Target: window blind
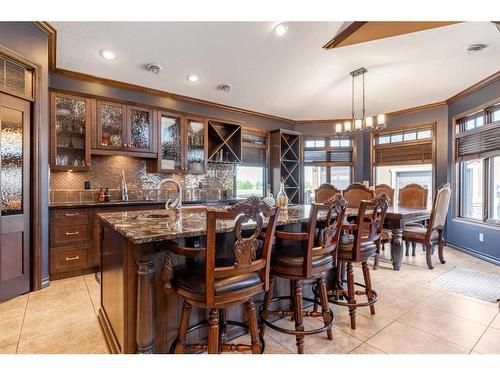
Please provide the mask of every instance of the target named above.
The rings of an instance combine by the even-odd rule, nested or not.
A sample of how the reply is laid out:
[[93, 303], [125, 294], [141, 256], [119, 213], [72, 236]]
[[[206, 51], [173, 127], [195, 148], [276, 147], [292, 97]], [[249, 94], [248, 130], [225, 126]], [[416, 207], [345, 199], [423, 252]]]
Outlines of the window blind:
[[0, 91], [2, 91], [32, 100], [33, 98], [33, 72], [32, 70], [9, 59], [0, 55]]
[[401, 143], [397, 145], [393, 145], [375, 146], [374, 150], [375, 156], [375, 163], [377, 166], [390, 165], [419, 164], [427, 164], [432, 163], [432, 141], [427, 142], [423, 142], [415, 144], [407, 144]]
[[470, 131], [465, 131], [456, 135], [455, 142], [455, 154], [457, 161], [465, 160], [484, 157], [500, 155], [500, 123], [492, 123], [494, 124], [485, 125], [474, 129]]
[[266, 149], [262, 148], [254, 147], [248, 147], [242, 146], [242, 163], [244, 164], [261, 165], [265, 165], [266, 163]]

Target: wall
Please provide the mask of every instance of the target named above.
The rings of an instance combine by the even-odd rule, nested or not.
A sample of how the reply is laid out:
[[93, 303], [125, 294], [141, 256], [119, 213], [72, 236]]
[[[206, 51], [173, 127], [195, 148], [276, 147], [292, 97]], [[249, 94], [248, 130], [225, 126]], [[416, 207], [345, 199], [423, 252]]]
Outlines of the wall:
[[[469, 253], [500, 264], [500, 230], [494, 227], [467, 223], [453, 218], [456, 214], [454, 204], [452, 203], [448, 217], [447, 228], [447, 239], [448, 243], [462, 248]], [[452, 133], [452, 125], [453, 117], [498, 98], [500, 102], [500, 80], [497, 80], [484, 88], [449, 105], [448, 122], [448, 131], [451, 136]], [[448, 143], [448, 155], [450, 162], [448, 173], [451, 182], [453, 164], [451, 166], [452, 156], [452, 144], [453, 140], [450, 135]], [[483, 233], [484, 237], [484, 242], [479, 242], [479, 233]], [[454, 198], [457, 199], [457, 194]]]
[[41, 187], [41, 193], [42, 197], [41, 204], [41, 217], [40, 217], [42, 237], [42, 280], [48, 281], [48, 200], [48, 160], [49, 130], [48, 97], [48, 37], [37, 27], [31, 22], [0, 22], [0, 45], [14, 51], [22, 56], [27, 60], [33, 63], [41, 66], [40, 79], [39, 83], [41, 95], [39, 111], [35, 113], [35, 116], [40, 116], [41, 135], [40, 144], [45, 146], [41, 155], [39, 155]]

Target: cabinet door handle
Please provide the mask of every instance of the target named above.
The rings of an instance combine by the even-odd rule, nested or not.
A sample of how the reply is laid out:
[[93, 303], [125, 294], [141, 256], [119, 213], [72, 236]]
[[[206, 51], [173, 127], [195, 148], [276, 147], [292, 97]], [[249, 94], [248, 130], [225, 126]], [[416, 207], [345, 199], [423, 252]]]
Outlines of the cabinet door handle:
[[65, 261], [79, 260], [79, 256], [74, 256], [72, 257], [68, 257], [64, 258], [67, 260]]
[[77, 216], [80, 214], [78, 213], [66, 213], [65, 216], [68, 217], [72, 217]]
[[79, 233], [79, 231], [75, 231], [77, 232], [68, 232], [64, 233], [67, 235], [65, 236], [71, 236], [80, 234]]

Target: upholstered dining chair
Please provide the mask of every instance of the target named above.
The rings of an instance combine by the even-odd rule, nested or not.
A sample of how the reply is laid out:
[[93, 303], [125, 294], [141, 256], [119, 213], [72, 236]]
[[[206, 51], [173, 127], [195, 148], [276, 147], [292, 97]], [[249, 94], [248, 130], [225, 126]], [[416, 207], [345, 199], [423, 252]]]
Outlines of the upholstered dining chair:
[[452, 191], [448, 182], [439, 188], [435, 196], [431, 213], [427, 228], [416, 226], [406, 226], [403, 231], [403, 241], [409, 241], [422, 244], [425, 248], [426, 254], [426, 261], [429, 269], [433, 269], [432, 260], [433, 247], [436, 243], [438, 246], [438, 253], [440, 262], [444, 265], [445, 261], [443, 252], [444, 250], [444, 239], [443, 232], [450, 201]]
[[315, 190], [315, 202], [318, 203], [322, 203], [337, 194], [342, 192], [333, 185], [327, 183], [323, 183], [316, 189]]
[[[399, 190], [398, 195], [398, 205], [407, 207], [422, 208], [427, 207], [428, 190], [418, 184], [409, 184]], [[412, 247], [412, 256], [415, 256], [416, 248], [416, 243], [408, 240], [405, 244], [405, 256], [409, 256], [410, 246]], [[411, 226], [423, 227], [423, 225], [419, 223], [412, 223], [408, 225]]]
[[358, 208], [362, 200], [369, 200], [373, 199], [374, 195], [374, 191], [370, 189], [363, 184], [359, 183], [351, 183], [347, 188], [343, 190], [343, 196], [347, 203], [347, 208]]
[[[392, 231], [387, 228], [383, 228], [381, 234], [381, 239], [380, 243], [382, 247], [377, 249], [377, 254], [375, 257], [373, 269], [376, 270], [379, 264], [379, 256], [380, 250], [384, 251], [386, 244], [391, 242], [392, 238]], [[379, 196], [383, 193], [385, 193], [389, 199], [389, 205], [394, 207], [394, 200], [395, 190], [390, 186], [386, 184], [379, 184], [375, 186], [375, 196]]]

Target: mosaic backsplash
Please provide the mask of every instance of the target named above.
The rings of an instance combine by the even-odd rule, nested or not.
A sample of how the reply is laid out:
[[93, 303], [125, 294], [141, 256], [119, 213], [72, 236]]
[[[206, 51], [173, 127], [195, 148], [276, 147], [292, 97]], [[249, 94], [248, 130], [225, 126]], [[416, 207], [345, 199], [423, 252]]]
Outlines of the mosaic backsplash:
[[[234, 183], [234, 164], [215, 164], [209, 163], [207, 174], [201, 175], [149, 173], [146, 170], [146, 160], [137, 158], [122, 156], [92, 156], [90, 172], [66, 172], [52, 171], [50, 177], [50, 203], [95, 201], [97, 193], [102, 188], [110, 188], [111, 200], [119, 200], [121, 196], [121, 170], [125, 172], [128, 189], [129, 200], [146, 199], [151, 200], [166, 199], [167, 188], [174, 189], [170, 184], [158, 193], [157, 185], [163, 178], [170, 177], [176, 179], [184, 189], [184, 199], [193, 199], [200, 198], [201, 191], [204, 199], [211, 199], [232, 198]], [[86, 181], [90, 182], [91, 190], [85, 190], [84, 185]]]

